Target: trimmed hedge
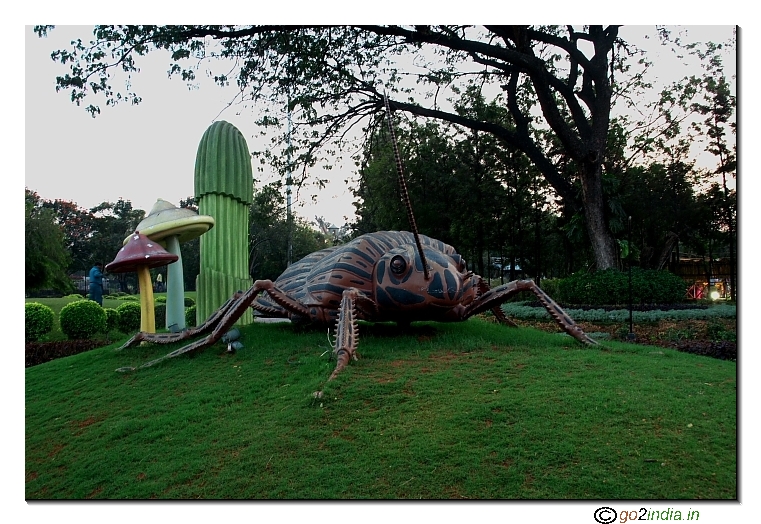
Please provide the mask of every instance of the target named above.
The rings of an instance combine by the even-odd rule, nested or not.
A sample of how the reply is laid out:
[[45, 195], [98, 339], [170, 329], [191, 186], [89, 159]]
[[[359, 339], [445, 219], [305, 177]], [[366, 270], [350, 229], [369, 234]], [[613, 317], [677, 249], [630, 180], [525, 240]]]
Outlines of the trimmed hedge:
[[131, 301], [127, 301], [117, 307], [116, 310], [119, 314], [118, 327], [119, 331], [126, 333], [132, 333], [140, 330], [141, 322], [141, 307], [139, 303]]
[[196, 306], [195, 305], [187, 307], [185, 311], [185, 321], [187, 327], [195, 327], [197, 324]]
[[54, 322], [54, 312], [49, 306], [35, 302], [25, 303], [25, 340], [30, 342], [39, 340], [43, 336], [52, 330]]
[[119, 313], [116, 309], [112, 308], [104, 308], [106, 315], [106, 331], [118, 330]]
[[107, 327], [106, 314], [104, 310], [98, 303], [88, 300], [79, 300], [68, 304], [63, 307], [59, 314], [59, 322], [63, 333], [71, 340], [86, 340], [91, 338], [94, 334], [105, 332]]
[[166, 324], [166, 303], [155, 303], [154, 309], [155, 325], [156, 329], [163, 329]]
[[[557, 282], [557, 296], [550, 295], [557, 301], [567, 304], [611, 305], [617, 304], [622, 305], [629, 303], [629, 271], [620, 271], [613, 268], [592, 273], [579, 272]], [[632, 268], [632, 301], [636, 304], [664, 304], [680, 302], [684, 299], [687, 285], [681, 278], [667, 271], [659, 270], [647, 270], [639, 268]]]

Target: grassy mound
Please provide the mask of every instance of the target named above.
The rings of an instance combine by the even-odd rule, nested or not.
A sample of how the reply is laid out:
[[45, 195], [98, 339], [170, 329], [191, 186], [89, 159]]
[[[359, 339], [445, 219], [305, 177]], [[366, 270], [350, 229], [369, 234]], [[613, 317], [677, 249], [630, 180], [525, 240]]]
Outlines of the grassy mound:
[[737, 499], [737, 364], [649, 346], [607, 342], [600, 348], [584, 348], [566, 335], [545, 333], [531, 328], [508, 328], [474, 319], [461, 324], [415, 324], [403, 335], [392, 325], [360, 325], [360, 358], [331, 383], [324, 383], [334, 366], [324, 330], [302, 331], [288, 324], [255, 324], [242, 329], [243, 350], [231, 355], [221, 343], [194, 356], [185, 355], [130, 374], [115, 373], [116, 368], [143, 364], [178, 347], [148, 345], [122, 351], [107, 346], [26, 369], [26, 499], [389, 499], [697, 499]]

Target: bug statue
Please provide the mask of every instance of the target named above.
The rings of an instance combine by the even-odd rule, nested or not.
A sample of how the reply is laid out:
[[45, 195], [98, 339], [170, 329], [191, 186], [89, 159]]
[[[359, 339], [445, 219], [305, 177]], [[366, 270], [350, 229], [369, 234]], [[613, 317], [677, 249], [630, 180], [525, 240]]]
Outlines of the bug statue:
[[[351, 361], [357, 359], [358, 321], [394, 321], [405, 326], [413, 321], [462, 321], [490, 309], [501, 323], [516, 325], [505, 317], [499, 306], [516, 293], [529, 291], [533, 293], [563, 330], [580, 342], [592, 345], [597, 344], [532, 280], [512, 281], [492, 289], [483, 278], [467, 270], [465, 261], [451, 245], [418, 233], [408, 195], [387, 97], [385, 107], [396, 161], [401, 197], [407, 210], [411, 231], [386, 231], [364, 234], [345, 244], [317, 251], [290, 265], [275, 281], [257, 279], [248, 291], [239, 291], [199, 326], [179, 333], [137, 333], [119, 349], [127, 348], [144, 341], [165, 344], [186, 340], [207, 333], [205, 337], [140, 366], [147, 367], [167, 359], [208, 347], [220, 340], [249, 307], [266, 317], [277, 317], [335, 326], [336, 333], [333, 351], [337, 363], [328, 380], [334, 379]], [[125, 367], [116, 371], [129, 371], [137, 368]]]

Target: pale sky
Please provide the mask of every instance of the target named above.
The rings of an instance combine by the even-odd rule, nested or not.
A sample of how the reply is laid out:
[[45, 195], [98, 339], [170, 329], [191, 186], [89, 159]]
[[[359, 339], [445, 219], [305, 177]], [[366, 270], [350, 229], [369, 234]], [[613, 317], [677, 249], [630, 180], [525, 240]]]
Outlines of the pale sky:
[[[194, 168], [197, 149], [204, 132], [215, 120], [226, 120], [241, 130], [251, 150], [263, 148], [256, 141], [257, 128], [253, 123], [254, 115], [236, 106], [225, 109], [235, 95], [236, 88], [221, 88], [203, 78], [200, 89], [191, 90], [180, 80], [167, 78], [168, 59], [166, 54], [157, 52], [138, 59], [141, 72], [132, 76], [132, 84], [143, 100], [139, 105], [120, 104], [109, 108], [95, 97], [79, 108], [69, 100], [70, 92], [55, 92], [55, 78], [68, 72], [68, 68], [53, 62], [49, 56], [53, 50], [67, 48], [74, 37], [87, 42], [92, 36], [92, 28], [87, 26], [58, 26], [41, 40], [29, 27], [26, 36], [26, 185], [44, 198], [74, 201], [81, 207], [91, 208], [104, 201], [114, 202], [121, 197], [132, 202], [134, 208], [149, 210], [159, 197], [179, 206], [179, 200], [193, 195]], [[303, 203], [311, 204], [310, 190], [294, 193], [294, 204], [299, 213], [311, 220], [317, 214], [338, 225], [344, 225], [344, 216], [352, 215], [351, 195], [343, 181], [352, 174], [344, 169], [326, 173], [333, 182], [321, 193], [317, 206], [297, 207]], [[83, 110], [88, 103], [100, 104], [102, 113], [94, 119]], [[276, 180], [272, 174], [254, 172], [255, 180], [267, 182]], [[320, 177], [327, 178], [320, 169]]]
[[[252, 150], [264, 148], [253, 121], [255, 114], [239, 106], [226, 107], [236, 94], [236, 87], [222, 89], [205, 78], [200, 79], [201, 88], [190, 90], [179, 78], [167, 79], [168, 57], [165, 52], [154, 52], [136, 59], [140, 72], [132, 75], [131, 83], [143, 101], [135, 107], [123, 102], [115, 107], [106, 107], [101, 97], [86, 98], [82, 108], [70, 102], [68, 91], [55, 92], [55, 77], [69, 71], [68, 67], [53, 62], [49, 57], [53, 50], [69, 48], [71, 39], [80, 38], [86, 43], [92, 36], [92, 26], [63, 25], [51, 30], [47, 38], [38, 38], [29, 25], [25, 30], [26, 90], [26, 148], [25, 185], [47, 199], [64, 199], [89, 209], [105, 201], [114, 202], [121, 197], [132, 202], [134, 207], [148, 212], [158, 197], [179, 205], [179, 200], [193, 195], [194, 164], [198, 144], [205, 130], [216, 120], [226, 120], [240, 129]], [[309, 174], [332, 180], [326, 189], [320, 192], [315, 206], [311, 201], [312, 188], [307, 188], [294, 195], [295, 210], [310, 221], [316, 214], [339, 226], [345, 223], [345, 217], [353, 218], [352, 196], [344, 181], [355, 176], [353, 163], [348, 159], [331, 172], [314, 167]], [[648, 40], [656, 49], [650, 58], [656, 62], [658, 80], [670, 80], [700, 70], [683, 66], [668, 51], [659, 49], [656, 38]], [[688, 27], [688, 39], [705, 39], [724, 40], [731, 35], [731, 26]], [[644, 46], [649, 43], [639, 37], [647, 32], [654, 35], [654, 27], [634, 26], [622, 28], [622, 34]], [[101, 106], [101, 114], [94, 119], [83, 109], [90, 102]], [[275, 180], [274, 175], [266, 171], [253, 176], [261, 183]], [[728, 74], [735, 72], [732, 64], [726, 63]]]

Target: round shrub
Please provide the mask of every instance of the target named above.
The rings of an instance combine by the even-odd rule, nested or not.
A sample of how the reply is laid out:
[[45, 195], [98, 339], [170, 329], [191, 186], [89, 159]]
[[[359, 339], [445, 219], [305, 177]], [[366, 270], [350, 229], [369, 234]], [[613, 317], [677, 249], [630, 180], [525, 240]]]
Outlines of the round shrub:
[[193, 306], [187, 307], [185, 311], [185, 321], [187, 327], [194, 327], [197, 325], [196, 314], [196, 307], [194, 304]]
[[126, 333], [131, 333], [139, 330], [141, 325], [141, 308], [139, 303], [131, 301], [127, 301], [117, 307], [116, 310], [119, 314], [118, 327], [119, 331]]
[[84, 296], [80, 294], [75, 293], [73, 294], [66, 295], [65, 297], [62, 298], [71, 299], [82, 300], [85, 298]]
[[195, 300], [193, 298], [189, 297], [184, 297], [184, 306], [187, 307], [195, 306], [196, 304]]
[[54, 321], [54, 313], [51, 308], [43, 304], [35, 302], [25, 303], [25, 341], [35, 341], [52, 330]]
[[155, 296], [154, 301], [154, 303], [158, 304], [160, 303], [165, 304], [167, 301], [167, 297], [164, 295], [158, 295], [160, 296]]
[[59, 316], [59, 321], [61, 329], [68, 339], [74, 340], [91, 338], [94, 334], [106, 331], [106, 314], [102, 307], [96, 302], [88, 300], [80, 300], [65, 305], [61, 310]]
[[118, 299], [122, 301], [133, 302], [139, 302], [140, 298], [139, 295], [123, 295], [125, 296], [120, 296]]
[[[561, 280], [557, 283], [557, 293], [556, 300], [564, 303], [594, 305], [624, 305], [629, 303], [629, 272], [612, 269], [608, 269], [591, 273], [579, 272]], [[667, 304], [681, 302], [684, 298], [687, 286], [681, 278], [667, 271], [661, 270], [649, 270], [638, 268], [632, 268], [632, 301], [636, 304]]]
[[119, 313], [116, 309], [112, 308], [104, 308], [106, 315], [106, 331], [109, 331], [118, 329]]
[[163, 329], [166, 325], [166, 304], [160, 303], [154, 306], [155, 316], [155, 327], [158, 329]]

